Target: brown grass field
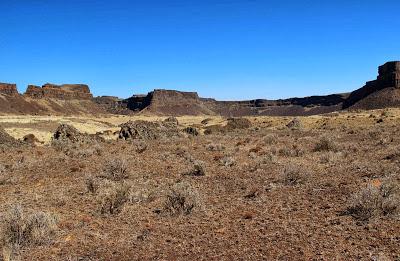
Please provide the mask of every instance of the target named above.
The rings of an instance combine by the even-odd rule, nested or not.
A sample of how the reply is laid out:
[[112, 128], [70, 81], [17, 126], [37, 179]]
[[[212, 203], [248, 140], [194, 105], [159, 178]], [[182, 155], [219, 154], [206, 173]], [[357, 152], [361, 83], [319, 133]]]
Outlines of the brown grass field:
[[[0, 124], [11, 136], [20, 139], [27, 134], [34, 134], [40, 141], [34, 146], [5, 147], [0, 153], [0, 245], [2, 250], [0, 260], [166, 260], [400, 260], [400, 175], [400, 109], [387, 109], [374, 111], [346, 112], [300, 118], [293, 128], [286, 127], [293, 117], [249, 117], [250, 127], [227, 128], [220, 132], [203, 133], [211, 125], [227, 125], [227, 120], [221, 117], [211, 117], [205, 124], [206, 117], [179, 117], [178, 136], [150, 139], [118, 140], [119, 125], [130, 120], [162, 121], [166, 117], [126, 116], [83, 117], [0, 116]], [[52, 142], [52, 135], [61, 122], [77, 127], [80, 132], [93, 134], [100, 132], [105, 141], [95, 141], [74, 144]], [[191, 126], [201, 132], [196, 137], [180, 130]]]

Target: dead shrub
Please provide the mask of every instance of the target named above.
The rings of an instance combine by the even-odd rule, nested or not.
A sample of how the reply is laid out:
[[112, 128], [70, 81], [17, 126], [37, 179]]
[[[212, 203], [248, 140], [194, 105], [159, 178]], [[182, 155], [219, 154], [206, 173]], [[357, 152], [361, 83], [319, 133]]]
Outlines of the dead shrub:
[[72, 158], [87, 158], [91, 156], [96, 155], [101, 156], [102, 154], [102, 148], [98, 143], [94, 141], [91, 143], [74, 143], [68, 140], [62, 139], [58, 140], [52, 140], [51, 146], [57, 151], [62, 152], [66, 155]]
[[206, 150], [211, 151], [221, 151], [225, 150], [225, 147], [223, 145], [219, 144], [209, 143], [211, 144], [206, 145]]
[[107, 187], [106, 187], [100, 191], [98, 196], [98, 200], [100, 204], [100, 212], [103, 214], [111, 214], [111, 215], [119, 213], [122, 209], [125, 203], [129, 201], [129, 195], [131, 186], [126, 183], [109, 183]]
[[278, 136], [274, 134], [269, 134], [265, 136], [263, 140], [265, 141], [263, 142], [267, 145], [271, 145], [279, 143], [278, 142]]
[[192, 176], [205, 176], [206, 174], [205, 168], [205, 164], [204, 162], [199, 160], [195, 160], [191, 169], [183, 175]]
[[291, 120], [286, 126], [288, 128], [292, 130], [298, 130], [303, 128], [302, 122], [301, 122], [299, 118], [295, 118]]
[[227, 167], [231, 167], [235, 165], [236, 163], [235, 159], [229, 156], [225, 156], [220, 160], [220, 164], [223, 166]]
[[48, 213], [38, 211], [30, 214], [26, 214], [20, 205], [13, 205], [5, 214], [2, 218], [0, 232], [2, 247], [14, 248], [18, 249], [22, 246], [35, 245], [41, 245], [50, 243], [56, 232], [57, 228], [57, 222], [55, 217]]
[[365, 188], [354, 194], [350, 200], [349, 205], [347, 209], [347, 213], [357, 219], [363, 221], [367, 221], [372, 218], [382, 216], [391, 216], [399, 214], [400, 206], [400, 201], [399, 184], [395, 182], [391, 181], [386, 181], [379, 186], [369, 185]]
[[325, 136], [324, 136], [320, 138], [320, 139], [315, 145], [313, 151], [315, 152], [330, 151], [334, 151], [334, 152], [338, 151], [338, 149], [337, 145], [332, 139], [332, 138]]
[[200, 208], [201, 206], [200, 202], [199, 195], [195, 189], [191, 187], [188, 183], [177, 183], [172, 186], [166, 196], [163, 207], [164, 212], [165, 212], [172, 216], [183, 215], [188, 215], [192, 213], [196, 208]]
[[224, 126], [218, 125], [212, 125], [205, 127], [204, 134], [207, 135], [218, 134], [222, 134], [226, 133], [226, 128]]
[[147, 143], [141, 140], [132, 140], [132, 143], [136, 152], [140, 154], [141, 153], [142, 153], [147, 150], [148, 146]]
[[226, 123], [225, 129], [229, 130], [240, 129], [247, 129], [251, 127], [252, 125], [250, 120], [246, 118], [242, 118], [243, 117], [239, 118], [228, 118], [227, 121], [227, 125]]
[[320, 159], [320, 163], [325, 164], [338, 162], [342, 155], [340, 152], [339, 154], [331, 151], [328, 151], [321, 155]]
[[278, 153], [279, 156], [286, 157], [300, 157], [304, 155], [305, 154], [304, 150], [303, 150], [296, 145], [293, 145], [291, 148], [285, 147], [279, 149], [277, 153]]
[[301, 166], [299, 165], [292, 164], [285, 166], [281, 174], [281, 182], [286, 185], [293, 186], [304, 183], [307, 178], [307, 174], [305, 169]]
[[169, 117], [163, 120], [165, 121], [163, 122], [172, 123], [178, 124], [179, 123], [177, 118], [175, 117], [171, 117], [173, 116]]
[[112, 159], [107, 161], [105, 164], [103, 171], [103, 177], [104, 177], [111, 180], [118, 181], [125, 179], [129, 177], [128, 166], [127, 160], [123, 159], [115, 158], [117, 159]]
[[85, 182], [85, 183], [88, 193], [96, 194], [100, 186], [99, 182], [98, 181], [95, 176], [90, 175], [86, 177]]

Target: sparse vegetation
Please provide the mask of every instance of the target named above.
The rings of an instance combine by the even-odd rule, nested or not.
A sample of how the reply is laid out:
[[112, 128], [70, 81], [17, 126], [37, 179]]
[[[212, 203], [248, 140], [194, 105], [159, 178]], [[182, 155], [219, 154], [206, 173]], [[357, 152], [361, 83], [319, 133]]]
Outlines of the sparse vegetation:
[[265, 141], [263, 142], [267, 145], [270, 145], [277, 144], [278, 140], [278, 136], [275, 134], [269, 134], [265, 136], [263, 140]]
[[54, 236], [57, 230], [57, 222], [55, 217], [49, 213], [39, 212], [26, 213], [20, 205], [12, 205], [1, 219], [0, 234], [1, 245], [3, 249], [3, 257], [5, 260], [9, 259], [13, 255], [17, 255], [20, 248], [28, 246], [41, 245], [50, 243]]
[[94, 194], [98, 191], [99, 187], [100, 186], [98, 181], [97, 180], [93, 175], [90, 175], [86, 177], [85, 181], [86, 187], [88, 192]]
[[389, 216], [398, 215], [400, 212], [400, 188], [398, 183], [390, 181], [386, 181], [380, 185], [369, 185], [358, 192], [352, 196], [347, 212], [354, 217], [362, 221], [366, 221], [372, 218], [382, 216]]
[[308, 177], [308, 174], [305, 169], [301, 166], [293, 164], [288, 164], [290, 165], [285, 166], [282, 172], [281, 173], [281, 182], [286, 185], [293, 186], [304, 183]]
[[129, 177], [128, 163], [126, 159], [115, 158], [105, 162], [103, 173], [103, 177], [104, 177], [111, 180], [118, 181], [125, 179]]
[[192, 213], [196, 208], [201, 208], [200, 198], [198, 192], [187, 183], [177, 183], [171, 187], [168, 193], [164, 202], [163, 210], [167, 213], [173, 216], [180, 215], [188, 215]]
[[184, 175], [193, 176], [205, 176], [206, 174], [205, 168], [205, 164], [204, 162], [199, 160], [195, 160], [193, 163], [192, 168]]
[[223, 166], [227, 167], [231, 167], [235, 165], [236, 163], [235, 159], [234, 158], [229, 156], [227, 156], [223, 157], [220, 161], [220, 164]]
[[334, 151], [334, 152], [338, 150], [337, 144], [333, 141], [331, 137], [324, 136], [322, 137], [321, 137], [319, 141], [315, 144], [314, 149], [315, 152], [328, 151]]
[[[47, 233], [43, 240], [33, 240], [31, 236], [17, 247], [2, 238], [4, 259], [27, 260], [69, 259], [108, 260], [165, 259], [184, 260], [190, 256], [199, 259], [231, 259], [232, 255], [250, 259], [329, 259], [354, 260], [378, 256], [377, 249], [390, 259], [396, 260], [400, 253], [396, 239], [399, 217], [399, 165], [398, 110], [378, 126], [369, 114], [380, 116], [381, 111], [322, 115], [313, 117], [301, 117], [302, 129], [295, 132], [285, 127], [292, 117], [249, 117], [252, 127], [245, 129], [225, 129], [226, 120], [220, 117], [211, 119], [206, 126], [201, 124], [204, 117], [180, 117], [176, 132], [178, 136], [158, 135], [167, 130], [161, 126], [177, 126], [174, 122], [163, 122], [166, 117], [136, 116], [122, 116], [88, 120], [68, 118], [66, 122], [71, 121], [85, 133], [101, 133], [108, 141], [74, 142], [59, 142], [59, 148], [48, 143], [52, 137], [45, 130], [53, 132], [58, 123], [35, 120], [33, 126], [26, 122], [20, 125], [21, 134], [12, 123], [7, 123], [7, 131], [21, 139], [29, 132], [47, 143], [23, 147], [10, 147], [0, 156], [0, 199], [3, 204], [0, 211], [0, 220], [6, 220], [9, 211], [6, 205], [17, 200], [26, 207], [23, 220], [28, 221], [35, 212], [29, 209], [42, 210], [57, 214], [59, 231]], [[117, 140], [120, 123], [137, 118], [154, 121], [156, 125], [141, 124], [141, 136], [130, 133], [133, 138]], [[181, 132], [186, 126], [195, 126], [200, 134], [194, 138]], [[211, 125], [217, 125], [222, 131], [204, 135], [203, 131]], [[347, 240], [329, 240], [333, 238], [343, 238]]]
[[206, 148], [209, 151], [221, 151], [225, 150], [225, 147], [223, 146], [224, 145], [211, 143], [207, 145]]
[[100, 212], [103, 214], [115, 214], [120, 213], [125, 203], [129, 202], [129, 195], [131, 186], [126, 183], [115, 183], [111, 182], [100, 191], [98, 195], [98, 200], [100, 204]]

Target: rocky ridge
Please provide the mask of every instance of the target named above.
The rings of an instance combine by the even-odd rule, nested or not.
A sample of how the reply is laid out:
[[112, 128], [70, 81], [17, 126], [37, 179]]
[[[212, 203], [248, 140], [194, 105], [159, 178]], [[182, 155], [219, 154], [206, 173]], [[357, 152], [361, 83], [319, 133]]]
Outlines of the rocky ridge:
[[220, 115], [228, 117], [265, 115], [280, 116], [300, 116], [313, 115], [338, 111], [345, 109], [373, 109], [400, 106], [400, 62], [395, 61], [386, 63], [379, 67], [377, 79], [366, 83], [362, 88], [349, 93], [274, 100], [260, 99], [240, 101], [220, 101], [210, 98], [202, 98], [195, 92], [185, 92], [173, 90], [156, 89], [144, 95], [135, 95], [126, 99], [122, 99], [112, 96], [93, 97], [87, 84], [65, 84], [59, 85], [45, 83], [42, 87], [29, 85], [24, 95], [19, 94], [15, 84], [0, 83], [0, 98], [4, 100], [0, 105], [0, 113], [39, 114], [56, 112], [61, 114], [72, 113], [97, 113], [130, 114], [140, 113], [164, 116], [197, 115]]

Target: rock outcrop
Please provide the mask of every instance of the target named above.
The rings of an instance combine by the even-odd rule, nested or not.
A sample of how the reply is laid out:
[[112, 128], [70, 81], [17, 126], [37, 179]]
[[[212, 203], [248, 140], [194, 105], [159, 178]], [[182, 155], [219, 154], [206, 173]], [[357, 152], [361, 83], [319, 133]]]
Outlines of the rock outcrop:
[[[400, 88], [400, 61], [394, 61], [392, 62], [388, 62], [381, 66], [379, 66], [377, 79], [372, 81], [367, 82], [365, 86], [357, 90], [353, 91], [345, 101], [342, 108], [346, 109], [352, 107], [362, 109], [371, 109], [387, 107], [392, 106], [400, 106], [400, 101], [397, 96], [399, 96]], [[368, 98], [369, 101], [366, 103], [364, 99]]]
[[19, 95], [15, 84], [8, 84], [0, 83], [0, 113], [35, 114], [47, 114], [55, 112], [59, 114], [96, 114], [101, 113], [124, 114], [152, 114], [164, 116], [199, 115], [220, 115], [228, 117], [253, 116], [267, 115], [272, 116], [304, 116], [328, 113], [345, 109], [373, 109], [389, 107], [400, 107], [400, 62], [395, 61], [386, 63], [379, 67], [379, 74], [376, 80], [367, 82], [365, 86], [351, 93], [274, 100], [260, 99], [237, 101], [220, 101], [210, 98], [202, 98], [195, 92], [186, 92], [171, 90], [157, 89], [145, 95], [134, 95], [127, 99], [122, 99], [112, 96], [93, 97], [88, 86], [83, 84], [66, 84], [60, 85], [46, 84], [41, 87], [29, 85], [26, 92], [23, 96]]
[[135, 95], [130, 98], [128, 98], [126, 104], [128, 109], [135, 111], [141, 111], [161, 115], [206, 115], [215, 114], [213, 111], [208, 109], [201, 100], [196, 92], [184, 92], [172, 90], [157, 89], [145, 95]]
[[14, 95], [19, 95], [16, 84], [2, 83], [0, 83], [0, 94], [11, 95], [16, 96]]
[[88, 134], [79, 132], [76, 128], [70, 125], [65, 124], [61, 124], [56, 130], [53, 135], [53, 144], [55, 144], [58, 142], [63, 142], [82, 143], [103, 142], [104, 140], [103, 138], [98, 135], [92, 134]]
[[177, 124], [173, 122], [151, 122], [139, 120], [135, 121], [130, 121], [119, 126], [121, 127], [119, 134], [119, 139], [130, 140], [138, 139], [145, 140], [153, 140], [163, 138], [179, 137], [180, 135]]
[[16, 85], [12, 84], [0, 83], [0, 114], [18, 114], [41, 115], [47, 115], [51, 114], [58, 115], [98, 114], [107, 113], [105, 109], [101, 107], [93, 101], [93, 97], [88, 86], [83, 84], [64, 84], [62, 85], [46, 84], [41, 87], [32, 85], [28, 86], [26, 93], [22, 95], [18, 93]]
[[[309, 115], [332, 112], [341, 109], [343, 101], [347, 98], [348, 94], [336, 94], [324, 96], [316, 96], [301, 98], [294, 98], [282, 100], [266, 100], [262, 99], [243, 101], [219, 101], [209, 98], [200, 98], [196, 92], [184, 92], [172, 90], [163, 90], [157, 89], [145, 95], [135, 95], [125, 100], [117, 101], [109, 106], [109, 111], [116, 111], [112, 108], [117, 108], [120, 112], [122, 107], [134, 112], [148, 113], [160, 115], [171, 115], [175, 116], [184, 115], [221, 115], [229, 117], [236, 117], [250, 115], [281, 115], [290, 116]], [[103, 104], [108, 104], [103, 101]]]
[[82, 84], [67, 84], [59, 85], [51, 84], [47, 83], [41, 87], [33, 85], [29, 85], [25, 93], [25, 96], [36, 99], [49, 98], [65, 100], [69, 100], [73, 99], [80, 100], [89, 100], [93, 98], [93, 96], [90, 92], [88, 85]]

